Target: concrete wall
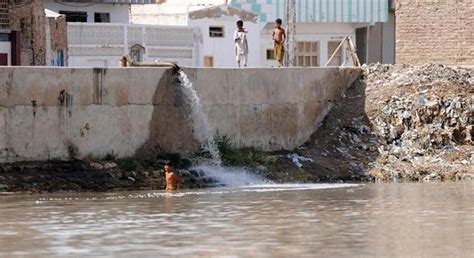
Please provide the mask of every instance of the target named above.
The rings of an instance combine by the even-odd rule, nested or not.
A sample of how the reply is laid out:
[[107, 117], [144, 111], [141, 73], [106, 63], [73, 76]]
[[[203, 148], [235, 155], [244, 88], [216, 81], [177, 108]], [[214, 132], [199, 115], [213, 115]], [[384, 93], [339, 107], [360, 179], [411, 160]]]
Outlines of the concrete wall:
[[[193, 131], [197, 130], [190, 121], [190, 107], [181, 91], [176, 89], [175, 74], [168, 68], [118, 68], [114, 69], [7, 67], [0, 70], [0, 162], [10, 161], [81, 157], [90, 154], [100, 156], [112, 152], [120, 156], [151, 153], [158, 146], [168, 151], [191, 152], [198, 147]], [[306, 141], [329, 110], [332, 101], [342, 94], [361, 71], [353, 68], [227, 69], [208, 69], [186, 68], [185, 72], [193, 82], [213, 129], [227, 135], [237, 144], [258, 146], [268, 150], [291, 149]]]

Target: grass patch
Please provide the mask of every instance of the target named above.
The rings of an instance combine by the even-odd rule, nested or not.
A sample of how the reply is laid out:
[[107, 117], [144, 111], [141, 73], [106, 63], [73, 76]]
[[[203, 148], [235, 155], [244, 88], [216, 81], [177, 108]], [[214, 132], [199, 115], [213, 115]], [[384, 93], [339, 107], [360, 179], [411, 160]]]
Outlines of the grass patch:
[[216, 140], [217, 146], [221, 154], [221, 157], [225, 165], [238, 166], [251, 166], [262, 165], [266, 164], [266, 158], [265, 152], [258, 148], [254, 147], [236, 147], [226, 135], [222, 136], [217, 135]]
[[118, 158], [114, 160], [117, 163], [118, 167], [126, 171], [143, 171], [148, 170], [153, 168], [154, 166], [153, 162], [141, 158], [133, 157], [125, 157], [123, 158]]

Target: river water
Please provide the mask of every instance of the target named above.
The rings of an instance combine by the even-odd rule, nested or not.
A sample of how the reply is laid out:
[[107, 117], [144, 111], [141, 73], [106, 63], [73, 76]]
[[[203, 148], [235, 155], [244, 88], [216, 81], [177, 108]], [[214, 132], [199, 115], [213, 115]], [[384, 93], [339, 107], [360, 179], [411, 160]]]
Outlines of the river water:
[[306, 257], [329, 256], [416, 256], [474, 257], [474, 181], [445, 183], [418, 183], [339, 185], [333, 184], [262, 185], [258, 186], [191, 190], [171, 194], [160, 191], [73, 194], [67, 193], [43, 195], [0, 195], [0, 257], [59, 257], [72, 256], [129, 257], [133, 255], [140, 257]]

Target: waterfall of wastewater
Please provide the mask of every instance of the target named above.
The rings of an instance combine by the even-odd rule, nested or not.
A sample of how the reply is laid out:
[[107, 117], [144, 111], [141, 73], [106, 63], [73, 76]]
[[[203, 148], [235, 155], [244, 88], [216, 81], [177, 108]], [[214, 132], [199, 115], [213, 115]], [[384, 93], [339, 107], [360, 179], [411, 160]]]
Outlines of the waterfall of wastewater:
[[255, 174], [242, 168], [228, 167], [223, 167], [220, 153], [217, 146], [214, 136], [214, 131], [209, 122], [207, 116], [203, 110], [201, 101], [196, 91], [193, 87], [193, 84], [183, 70], [179, 69], [179, 79], [181, 82], [181, 87], [186, 100], [191, 108], [191, 114], [195, 135], [204, 149], [210, 153], [211, 157], [211, 161], [204, 164], [199, 164], [191, 168], [198, 170], [205, 174], [205, 176], [216, 180], [221, 184], [228, 186], [259, 185], [269, 183]]
[[201, 101], [197, 93], [187, 75], [181, 70], [179, 72], [179, 77], [184, 94], [191, 107], [191, 113], [194, 126], [194, 131], [195, 135], [200, 143], [201, 143], [203, 148], [210, 153], [212, 159], [211, 162], [214, 165], [220, 166], [222, 163], [220, 153], [214, 138], [213, 130], [208, 120], [207, 116], [204, 112], [202, 106]]

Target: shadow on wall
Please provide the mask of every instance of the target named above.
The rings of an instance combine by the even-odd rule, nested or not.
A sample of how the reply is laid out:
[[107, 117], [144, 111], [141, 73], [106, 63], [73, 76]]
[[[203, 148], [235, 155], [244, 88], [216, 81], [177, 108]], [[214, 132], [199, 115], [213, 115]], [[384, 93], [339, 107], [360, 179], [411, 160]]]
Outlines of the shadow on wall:
[[303, 146], [303, 148], [297, 148], [292, 151], [303, 157], [311, 157], [315, 163], [306, 163], [302, 168], [298, 168], [289, 159], [285, 159], [275, 168], [273, 172], [275, 180], [280, 180], [284, 182], [287, 180], [297, 180], [303, 182], [335, 182], [340, 180], [347, 181], [356, 181], [367, 178], [367, 164], [375, 161], [380, 155], [376, 147], [380, 139], [371, 133], [373, 127], [366, 111], [366, 86], [365, 82], [361, 80], [357, 80], [348, 89], [345, 93], [345, 97], [340, 99], [334, 99], [332, 108], [323, 120], [320, 126], [317, 130]]
[[164, 151], [171, 152], [185, 153], [190, 150], [199, 148], [199, 142], [195, 139], [192, 125], [192, 121], [190, 117], [191, 111], [191, 107], [186, 101], [181, 89], [180, 81], [178, 77], [179, 75], [175, 69], [171, 68], [166, 71], [158, 83], [152, 100], [153, 110], [149, 126], [149, 135], [148, 139], [136, 152], [136, 156], [148, 159], [156, 158], [156, 154]]

